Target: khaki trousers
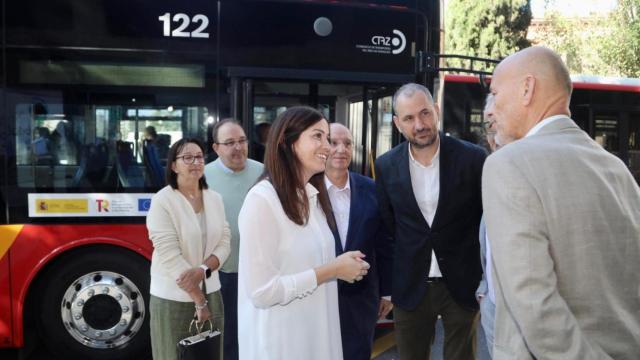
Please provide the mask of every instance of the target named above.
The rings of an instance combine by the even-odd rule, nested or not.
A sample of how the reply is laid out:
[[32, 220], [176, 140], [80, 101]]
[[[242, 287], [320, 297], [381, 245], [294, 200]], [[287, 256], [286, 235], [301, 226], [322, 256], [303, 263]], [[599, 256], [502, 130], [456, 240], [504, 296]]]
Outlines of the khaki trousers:
[[415, 310], [407, 311], [395, 306], [394, 310], [395, 336], [400, 358], [404, 360], [429, 360], [431, 353], [431, 346], [434, 340], [436, 320], [441, 315], [445, 333], [444, 344], [444, 360], [474, 360], [476, 349], [476, 331], [478, 320], [478, 311], [462, 307], [455, 302], [443, 282], [429, 282], [425, 297]]
[[[179, 302], [160, 298], [150, 295], [150, 329], [152, 352], [153, 360], [177, 360], [177, 343], [181, 340], [189, 336], [189, 326], [194, 316], [195, 308], [193, 302]], [[212, 316], [212, 323], [213, 327], [219, 329], [224, 336], [224, 322], [223, 303], [220, 291], [207, 294], [208, 306]], [[220, 359], [223, 359], [222, 354], [222, 345], [221, 350]]]

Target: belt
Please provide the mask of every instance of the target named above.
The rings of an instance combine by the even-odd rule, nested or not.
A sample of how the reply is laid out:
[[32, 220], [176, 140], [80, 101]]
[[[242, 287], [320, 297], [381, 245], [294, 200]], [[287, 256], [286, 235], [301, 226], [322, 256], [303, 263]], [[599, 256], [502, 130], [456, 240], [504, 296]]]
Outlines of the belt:
[[441, 277], [428, 277], [427, 280], [428, 283], [442, 282], [443, 280], [443, 278]]

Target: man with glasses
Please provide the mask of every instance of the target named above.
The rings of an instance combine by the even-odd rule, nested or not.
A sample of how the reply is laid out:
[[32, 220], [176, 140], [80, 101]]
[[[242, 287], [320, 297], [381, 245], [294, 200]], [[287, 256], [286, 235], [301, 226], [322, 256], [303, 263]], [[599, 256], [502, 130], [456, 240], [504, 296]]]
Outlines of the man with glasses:
[[[476, 292], [476, 298], [480, 306], [480, 315], [481, 325], [483, 329], [489, 354], [492, 356], [493, 352], [495, 312], [495, 295], [491, 270], [492, 265], [491, 256], [491, 250], [487, 241], [486, 226], [483, 216], [480, 223], [479, 239], [480, 245], [480, 255], [483, 272], [482, 278]], [[500, 146], [499, 140], [496, 136], [496, 122], [493, 114], [489, 109], [492, 100], [492, 96], [488, 95], [484, 111], [484, 126], [487, 140], [491, 153], [495, 152]]]
[[210, 188], [222, 196], [225, 209], [225, 214], [231, 230], [231, 252], [228, 259], [221, 268], [220, 275], [225, 316], [224, 353], [224, 358], [228, 360], [238, 360], [237, 320], [237, 297], [239, 238], [238, 221], [238, 215], [247, 193], [263, 171], [263, 164], [248, 158], [248, 142], [245, 132], [238, 122], [229, 118], [216, 123], [212, 129], [213, 149], [218, 156], [216, 160], [205, 166], [205, 176]]

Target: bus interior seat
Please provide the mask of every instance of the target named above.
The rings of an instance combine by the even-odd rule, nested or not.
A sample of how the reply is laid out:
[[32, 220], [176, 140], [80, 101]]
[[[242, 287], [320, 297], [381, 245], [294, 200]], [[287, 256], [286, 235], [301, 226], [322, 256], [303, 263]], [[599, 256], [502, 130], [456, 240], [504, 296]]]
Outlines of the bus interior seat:
[[122, 141], [116, 141], [116, 167], [119, 183], [122, 187], [127, 188], [133, 187], [136, 188], [144, 188], [144, 175], [141, 169], [135, 161], [133, 149], [133, 143]]
[[162, 164], [166, 165], [167, 158], [169, 149], [171, 144], [171, 135], [167, 134], [158, 134], [157, 139], [155, 143], [156, 148], [158, 157]]
[[108, 164], [109, 154], [108, 147], [104, 139], [96, 139], [96, 144], [88, 144], [81, 147], [81, 152], [79, 165], [71, 183], [73, 187], [83, 187], [100, 188], [105, 186], [105, 180], [108, 174]]
[[146, 172], [151, 186], [158, 188], [164, 186], [164, 169], [160, 161], [157, 150], [156, 145], [152, 144], [148, 144], [143, 147], [143, 155], [145, 167]]

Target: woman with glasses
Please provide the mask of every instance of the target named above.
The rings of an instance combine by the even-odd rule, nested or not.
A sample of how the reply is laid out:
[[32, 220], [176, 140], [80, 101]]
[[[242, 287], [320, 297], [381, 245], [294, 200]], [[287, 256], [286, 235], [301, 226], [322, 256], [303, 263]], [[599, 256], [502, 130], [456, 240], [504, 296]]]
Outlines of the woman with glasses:
[[230, 253], [230, 233], [220, 195], [208, 189], [204, 174], [204, 144], [197, 138], [186, 138], [178, 141], [169, 149], [166, 173], [167, 186], [153, 196], [147, 218], [147, 228], [154, 248], [151, 262], [150, 307], [150, 318], [152, 353], [154, 359], [177, 359], [176, 343], [189, 335], [189, 325], [195, 314], [199, 323], [211, 319], [214, 328], [223, 329], [223, 309], [218, 271]]
[[239, 351], [240, 359], [271, 359], [276, 360], [299, 359], [338, 360], [343, 358], [338, 307], [337, 279], [352, 282], [361, 280], [367, 273], [369, 264], [363, 260], [364, 256], [360, 251], [347, 252], [336, 258], [334, 238], [328, 222], [335, 228], [328, 195], [324, 182], [325, 163], [330, 151], [328, 122], [320, 112], [308, 107], [294, 107], [285, 111], [277, 118], [270, 133], [265, 154], [265, 171], [260, 180], [248, 193], [239, 216], [240, 248], [239, 256], [238, 315]]

